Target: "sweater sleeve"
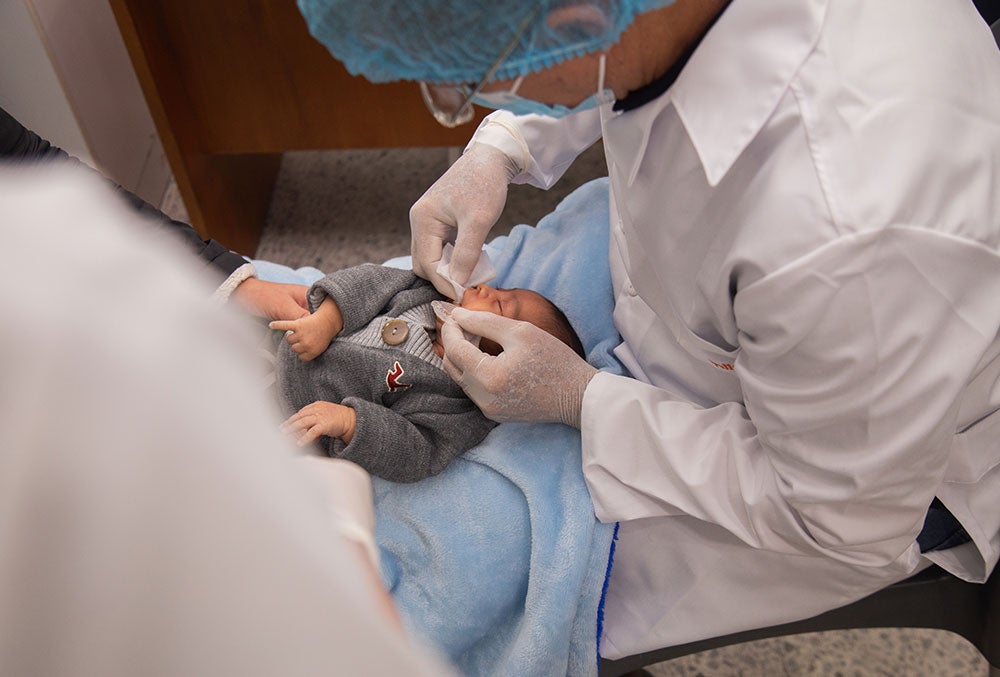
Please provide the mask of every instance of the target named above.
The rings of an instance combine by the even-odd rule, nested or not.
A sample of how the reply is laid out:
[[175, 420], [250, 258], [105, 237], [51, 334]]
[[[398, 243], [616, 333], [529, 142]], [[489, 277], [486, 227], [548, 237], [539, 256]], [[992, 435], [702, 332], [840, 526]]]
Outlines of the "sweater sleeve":
[[342, 448], [336, 455], [359, 464], [374, 475], [396, 482], [414, 482], [439, 473], [453, 460], [482, 441], [496, 424], [485, 417], [471, 401], [460, 395], [433, 394], [420, 397], [418, 405], [404, 397], [392, 408], [355, 398], [346, 398], [342, 403], [355, 409], [357, 417], [356, 431], [351, 443]]
[[[178, 237], [195, 253], [224, 277], [228, 277], [246, 262], [241, 256], [233, 252], [215, 240], [203, 240], [189, 224], [171, 218], [120, 185], [108, 180], [114, 191], [126, 201], [132, 209]], [[25, 127], [5, 110], [0, 107], [0, 162], [11, 164], [19, 164], [28, 162], [49, 161], [72, 163], [91, 171], [95, 170]]]
[[330, 296], [337, 304], [344, 319], [343, 334], [349, 334], [365, 326], [394, 300], [397, 295], [410, 289], [430, 286], [410, 271], [373, 264], [363, 264], [333, 272], [316, 282], [311, 288], [308, 295], [310, 310], [314, 312], [326, 297]]

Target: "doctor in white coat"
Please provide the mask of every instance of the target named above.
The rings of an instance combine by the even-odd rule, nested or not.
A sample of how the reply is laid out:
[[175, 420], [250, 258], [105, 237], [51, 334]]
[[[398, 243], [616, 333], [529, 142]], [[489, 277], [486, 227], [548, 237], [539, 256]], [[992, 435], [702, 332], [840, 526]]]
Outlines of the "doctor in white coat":
[[935, 562], [967, 581], [984, 581], [1000, 552], [1000, 91], [1000, 53], [970, 0], [726, 0], [539, 2], [504, 0], [470, 13], [448, 0], [411, 1], [402, 23], [393, 8], [353, 11], [345, 1], [300, 2], [317, 36], [351, 69], [372, 79], [422, 79], [425, 98], [439, 120], [450, 125], [469, 117], [468, 100], [502, 108], [481, 123], [465, 153], [411, 210], [414, 266], [446, 292], [451, 288], [434, 273], [444, 242], [457, 241], [451, 274], [462, 283], [504, 204], [508, 182], [550, 187], [583, 149], [603, 138], [611, 183], [611, 262], [621, 357], [633, 378], [600, 374], [535, 328], [494, 316], [456, 311], [453, 318], [464, 328], [503, 344], [504, 354], [488, 358], [448, 325], [444, 337], [451, 372], [489, 415], [499, 420], [556, 420], [582, 429], [584, 471], [600, 520], [622, 522], [606, 605], [602, 655], [612, 658], [697, 639], [806, 617], [857, 599]]
[[302, 457], [278, 429], [279, 411], [262, 396], [252, 333], [231, 309], [208, 298], [218, 283], [171, 236], [126, 207], [104, 182], [73, 167], [0, 167], [0, 229], [5, 255], [0, 277], [0, 509], [0, 674], [107, 677], [202, 675], [450, 675], [454, 671], [406, 637], [376, 570], [370, 478], [358, 466], [338, 460]]

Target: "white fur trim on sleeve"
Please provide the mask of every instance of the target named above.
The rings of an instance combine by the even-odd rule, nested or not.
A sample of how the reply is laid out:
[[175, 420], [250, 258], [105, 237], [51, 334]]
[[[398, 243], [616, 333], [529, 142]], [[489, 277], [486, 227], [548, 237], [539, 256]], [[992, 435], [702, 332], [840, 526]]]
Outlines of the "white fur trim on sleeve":
[[221, 303], [225, 303], [238, 286], [247, 279], [256, 277], [256, 271], [252, 263], [248, 262], [238, 268], [216, 289], [211, 298]]

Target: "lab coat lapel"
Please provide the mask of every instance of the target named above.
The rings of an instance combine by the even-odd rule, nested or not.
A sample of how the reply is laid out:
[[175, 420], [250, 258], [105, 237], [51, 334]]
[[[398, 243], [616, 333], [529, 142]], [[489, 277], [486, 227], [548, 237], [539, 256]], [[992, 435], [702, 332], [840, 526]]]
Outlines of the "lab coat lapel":
[[[710, 185], [716, 186], [773, 113], [796, 73], [817, 43], [829, 0], [734, 0], [706, 36], [668, 92], [700, 158]], [[746, 33], [754, 34], [751, 41], [743, 37]]]

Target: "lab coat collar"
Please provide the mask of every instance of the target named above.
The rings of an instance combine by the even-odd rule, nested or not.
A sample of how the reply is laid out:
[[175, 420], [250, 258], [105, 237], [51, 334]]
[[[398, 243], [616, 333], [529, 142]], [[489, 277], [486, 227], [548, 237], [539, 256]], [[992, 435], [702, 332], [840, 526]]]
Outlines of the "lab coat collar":
[[771, 116], [795, 75], [817, 43], [829, 0], [734, 0], [705, 37], [670, 90], [669, 95], [697, 151], [710, 185], [716, 186]]

